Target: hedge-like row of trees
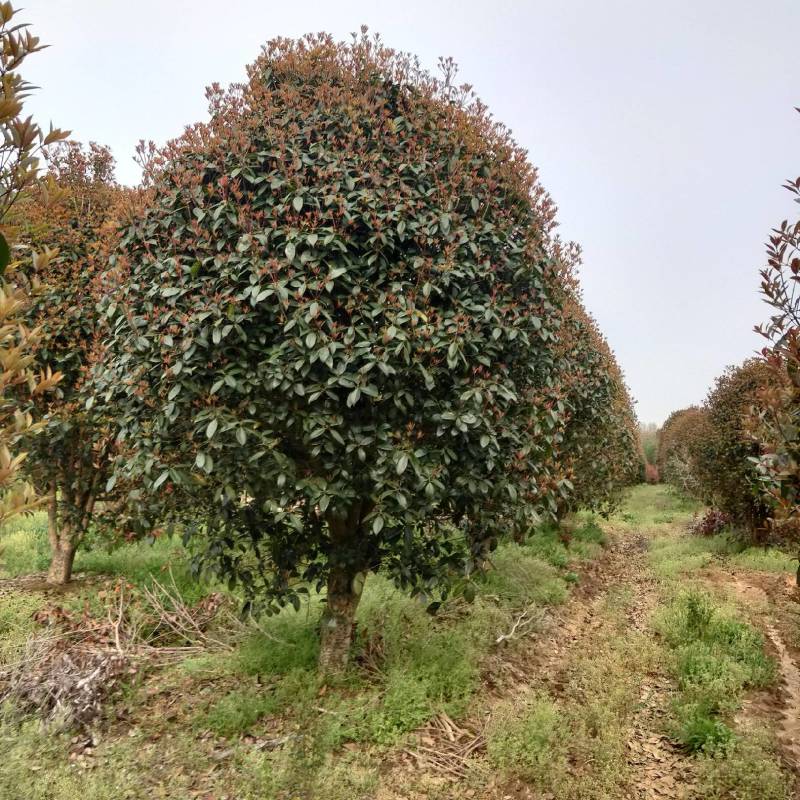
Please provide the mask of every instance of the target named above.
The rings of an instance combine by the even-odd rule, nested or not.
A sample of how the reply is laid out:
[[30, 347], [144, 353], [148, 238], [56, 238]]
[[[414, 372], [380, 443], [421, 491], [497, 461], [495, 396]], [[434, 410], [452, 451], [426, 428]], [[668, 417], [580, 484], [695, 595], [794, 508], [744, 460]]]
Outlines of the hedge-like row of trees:
[[[662, 476], [672, 485], [714, 506], [752, 540], [761, 541], [772, 535], [797, 541], [800, 491], [800, 299], [796, 290], [800, 274], [800, 219], [792, 223], [785, 221], [772, 232], [767, 252], [767, 265], [761, 272], [761, 293], [772, 312], [769, 324], [756, 328], [768, 341], [761, 354], [727, 370], [716, 382], [703, 407], [685, 409], [671, 414], [660, 432], [659, 465]], [[800, 199], [800, 178], [786, 183], [786, 188]]]
[[129, 536], [176, 528], [191, 542], [202, 564], [240, 591], [249, 610], [273, 612], [315, 589], [326, 593], [320, 660], [323, 671], [338, 671], [347, 661], [361, 589], [368, 572], [381, 569], [401, 587], [438, 603], [455, 579], [479, 568], [501, 535], [524, 535], [542, 520], [584, 506], [609, 511], [641, 471], [635, 414], [615, 357], [580, 303], [574, 269], [578, 254], [555, 236], [555, 208], [524, 152], [444, 60], [440, 79], [364, 32], [345, 46], [324, 35], [270, 42], [249, 70], [245, 84], [209, 89], [210, 117], [161, 149], [147, 148], [144, 185], [133, 192], [116, 185], [109, 150], [70, 142], [50, 151], [48, 176], [27, 192], [15, 222], [29, 248], [59, 247], [47, 265], [30, 266], [47, 288], [28, 313], [43, 334], [37, 357], [63, 374], [57, 389], [35, 404], [47, 430], [28, 444], [27, 474], [48, 502], [53, 560], [49, 580], [68, 581], [76, 548], [90, 525], [108, 524]]

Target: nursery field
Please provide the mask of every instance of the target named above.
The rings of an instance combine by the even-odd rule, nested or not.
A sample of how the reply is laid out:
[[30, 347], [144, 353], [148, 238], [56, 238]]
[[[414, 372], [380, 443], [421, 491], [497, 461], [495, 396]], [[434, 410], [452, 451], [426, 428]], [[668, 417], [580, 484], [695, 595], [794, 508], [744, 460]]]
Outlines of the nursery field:
[[[706, 210], [724, 208], [743, 240], [723, 236], [731, 254], [753, 253], [744, 218], [764, 222], [767, 197], [748, 212], [727, 207], [756, 194], [729, 190], [725, 205], [695, 189], [720, 187], [705, 158], [737, 127], [720, 115], [719, 131], [684, 162], [658, 148], [655, 166], [697, 183], [689, 194], [652, 174], [643, 204], [627, 182], [580, 175], [582, 213], [569, 203], [566, 228], [531, 156], [529, 124], [518, 139], [476, 91], [493, 63], [504, 91], [518, 80], [522, 110], [549, 127], [575, 113], [582, 136], [618, 80], [605, 81], [590, 103], [536, 104], [535, 69], [481, 53], [463, 82], [455, 59], [398, 50], [364, 24], [344, 39], [323, 31], [289, 39], [277, 30], [232, 73], [227, 45], [201, 49], [195, 37], [177, 37], [167, 48], [124, 27], [136, 84], [113, 95], [149, 101], [153, 82], [139, 66], [156, 69], [158, 89], [181, 99], [199, 75], [240, 75], [241, 81], [205, 87], [205, 113], [173, 102], [180, 121], [151, 109], [133, 124], [86, 118], [103, 93], [81, 94], [92, 51], [65, 34], [57, 61], [32, 29], [51, 26], [54, 12], [33, 25], [9, 2], [0, 2], [0, 784], [1, 800], [790, 800], [800, 794], [800, 218], [774, 226], [747, 293], [764, 307], [732, 317], [734, 292], [715, 289], [743, 270], [719, 249], [674, 248], [686, 199], [706, 197], [684, 226], [694, 232]], [[90, 137], [121, 124], [130, 147], [77, 138], [39, 114], [39, 72], [28, 72], [29, 58], [42, 63], [42, 85], [72, 74], [64, 122]], [[615, 132], [669, 131], [679, 113], [632, 124], [627, 49], [624, 114], [612, 114]], [[669, 308], [665, 280], [673, 282], [681, 318], [623, 318], [658, 289], [660, 312]], [[581, 159], [561, 146], [553, 158], [573, 170], [606, 161], [602, 136]], [[736, 148], [723, 173], [751, 188], [762, 184], [739, 168], [763, 161]], [[758, 336], [759, 350], [734, 348], [733, 322]], [[165, 30], [170, 3], [138, 16]], [[566, 235], [581, 215], [590, 223], [585, 244]], [[197, 10], [191, 18], [219, 33], [217, 16]], [[718, 374], [701, 401], [695, 380]], [[782, 186], [800, 203], [800, 177]], [[190, 49], [208, 61], [200, 72], [191, 66]], [[704, 43], [698, 64], [718, 64]], [[425, 28], [447, 42], [451, 26]], [[655, 63], [648, 21], [646, 61]], [[594, 304], [600, 286], [613, 305]]]
[[[522, 544], [507, 542], [498, 546], [470, 604], [459, 594], [430, 616], [421, 603], [397, 591], [380, 575], [369, 576], [357, 616], [357, 634], [351, 666], [336, 682], [319, 678], [317, 629], [323, 604], [312, 592], [298, 612], [291, 608], [272, 618], [237, 621], [237, 601], [221, 587], [192, 579], [183, 546], [167, 539], [104, 551], [99, 543], [78, 554], [73, 584], [56, 590], [43, 582], [48, 559], [44, 520], [38, 516], [11, 522], [0, 538], [0, 675], [15, 682], [3, 708], [0, 732], [0, 797], [56, 800], [122, 798], [304, 798], [742, 798], [794, 798], [800, 755], [800, 613], [792, 559], [776, 549], [744, 548], [725, 535], [690, 536], [686, 526], [699, 509], [661, 485], [634, 488], [621, 511], [607, 521], [581, 512], [570, 526], [539, 530]], [[97, 712], [60, 734], [57, 702], [48, 728], [31, 712], [40, 692], [67, 692], [71, 670], [85, 671], [85, 704]], [[93, 684], [89, 662], [106, 678]], [[77, 707], [65, 693], [63, 707]]]

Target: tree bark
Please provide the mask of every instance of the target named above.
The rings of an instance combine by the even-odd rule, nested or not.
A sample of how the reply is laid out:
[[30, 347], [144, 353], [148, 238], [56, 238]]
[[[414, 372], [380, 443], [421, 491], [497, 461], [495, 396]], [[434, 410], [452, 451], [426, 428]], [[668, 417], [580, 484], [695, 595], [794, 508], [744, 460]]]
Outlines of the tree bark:
[[50, 488], [48, 504], [48, 536], [51, 552], [51, 561], [47, 577], [47, 583], [54, 585], [65, 585], [71, 580], [73, 564], [77, 547], [78, 534], [69, 526], [59, 522], [57, 486], [54, 481]]
[[362, 574], [366, 572], [366, 560], [363, 553], [364, 540], [361, 525], [362, 506], [358, 503], [344, 518], [329, 516], [327, 520], [332, 546], [331, 561], [327, 585], [327, 605], [321, 621], [319, 662], [318, 667], [321, 674], [330, 677], [342, 674], [348, 665], [356, 628], [355, 617], [363, 586]]
[[47, 578], [47, 583], [54, 585], [66, 585], [71, 579], [72, 571], [76, 548], [68, 536], [63, 539], [59, 536], [59, 542], [55, 550], [52, 551], [52, 556]]
[[338, 567], [332, 569], [329, 575], [327, 590], [327, 606], [322, 618], [320, 638], [319, 671], [323, 676], [333, 676], [343, 673], [348, 665], [356, 628], [355, 617], [361, 594], [354, 585], [359, 571]]

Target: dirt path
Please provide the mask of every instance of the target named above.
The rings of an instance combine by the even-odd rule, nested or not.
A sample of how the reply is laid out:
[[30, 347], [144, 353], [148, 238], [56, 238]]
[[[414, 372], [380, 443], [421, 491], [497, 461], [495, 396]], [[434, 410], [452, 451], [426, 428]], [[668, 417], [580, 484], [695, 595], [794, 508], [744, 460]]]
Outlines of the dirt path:
[[[603, 651], [607, 640], [620, 635], [620, 621], [608, 612], [616, 597], [624, 598], [623, 636], [651, 638], [650, 618], [659, 601], [657, 584], [647, 565], [648, 536], [641, 531], [608, 530], [609, 544], [601, 559], [589, 565], [568, 602], [554, 611], [544, 631], [529, 640], [529, 647], [500, 651], [491, 665], [493, 697], [481, 716], [456, 725], [450, 720], [438, 720], [419, 734], [416, 747], [409, 748], [407, 762], [387, 776], [387, 785], [405, 785], [401, 793], [380, 793], [379, 798], [416, 798], [402, 777], [411, 766], [416, 773], [414, 783], [420, 784], [420, 770], [429, 773], [424, 785], [441, 787], [443, 797], [465, 797], [486, 800], [542, 800], [559, 796], [539, 793], [521, 781], [504, 782], [491, 780], [481, 789], [463, 788], [468, 771], [461, 756], [480, 757], [486, 750], [481, 733], [497, 707], [510, 702], [520, 709], [544, 691], [552, 698], [569, 700], [575, 664], [590, 653]], [[692, 760], [671, 742], [665, 733], [665, 719], [674, 687], [660, 668], [637, 674], [638, 693], [636, 711], [629, 720], [622, 771], [627, 773], [626, 790], [614, 796], [623, 800], [687, 800], [694, 789]], [[454, 758], [440, 757], [450, 751]]]
[[716, 577], [716, 583], [726, 584], [746, 606], [759, 609], [756, 614], [759, 624], [772, 646], [780, 675], [779, 701], [776, 709], [772, 703], [770, 716], [777, 716], [776, 737], [781, 747], [786, 761], [794, 772], [800, 776], [800, 671], [797, 660], [797, 654], [791, 652], [774, 620], [778, 614], [771, 596], [776, 590], [788, 593], [797, 593], [792, 580], [789, 584], [766, 580], [773, 592], [768, 592], [763, 586], [764, 578], [753, 574], [730, 572], [719, 572]]
[[[486, 731], [496, 713], [511, 706], [521, 714], [542, 695], [563, 706], [602, 701], [605, 685], [591, 686], [587, 697], [575, 696], [587, 688], [574, 678], [590, 653], [602, 659], [612, 641], [621, 640], [621, 647], [652, 649], [655, 660], [634, 657], [624, 666], [635, 685], [636, 700], [623, 719], [624, 751], [620, 759], [618, 781], [614, 789], [590, 789], [586, 796], [606, 800], [701, 800], [699, 759], [679, 747], [669, 736], [671, 708], [679, 692], [667, 666], [667, 655], [653, 628], [652, 618], [669, 596], [650, 562], [649, 549], [654, 542], [680, 544], [685, 536], [686, 518], [667, 515], [662, 523], [654, 513], [655, 522], [606, 525], [609, 543], [601, 558], [586, 566], [568, 602], [550, 612], [547, 624], [522, 647], [498, 648], [485, 682], [489, 696], [479, 715], [458, 724], [446, 717], [434, 720], [405, 751], [406, 758], [387, 772], [385, 786], [394, 788], [379, 793], [380, 800], [432, 797], [484, 800], [557, 800], [583, 795], [541, 790], [521, 780], [502, 780], [486, 762]], [[735, 593], [744, 612], [763, 630], [781, 675], [780, 688], [750, 693], [733, 724], [773, 732], [786, 766], [800, 775], [800, 671], [797, 651], [787, 639], [788, 626], [800, 620], [783, 618], [773, 599], [776, 592], [786, 595], [783, 600], [797, 606], [796, 589], [787, 589], [782, 577], [748, 574], [717, 561], [712, 568], [685, 567], [672, 589], [687, 579], [718, 593], [721, 585]], [[593, 765], [575, 762], [569, 768], [572, 772], [591, 771]], [[412, 785], [423, 788], [417, 794], [409, 788], [409, 769], [414, 773]]]

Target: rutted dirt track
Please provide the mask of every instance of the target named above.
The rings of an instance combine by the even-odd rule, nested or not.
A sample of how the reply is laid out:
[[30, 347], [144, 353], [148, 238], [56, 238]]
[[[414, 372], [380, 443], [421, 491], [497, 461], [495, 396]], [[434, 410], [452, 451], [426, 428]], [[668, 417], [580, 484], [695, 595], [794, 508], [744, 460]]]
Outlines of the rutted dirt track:
[[[599, 563], [588, 597], [580, 593], [567, 605], [565, 622], [554, 629], [551, 642], [555, 657], [543, 663], [541, 677], [546, 682], [549, 674], [558, 674], [567, 669], [577, 653], [594, 651], [594, 640], [601, 639], [608, 633], [608, 623], [600, 609], [608, 600], [609, 591], [630, 594], [631, 601], [625, 610], [629, 631], [648, 636], [650, 615], [658, 603], [655, 583], [646, 566], [648, 539], [642, 532], [632, 534], [613, 533], [606, 558]], [[631, 778], [626, 800], [680, 799], [689, 796], [693, 786], [691, 761], [674, 746], [664, 733], [664, 719], [672, 688], [670, 680], [656, 671], [642, 676], [639, 710], [633, 720], [627, 745], [628, 752], [627, 763]]]
[[[570, 691], [569, 680], [577, 660], [602, 649], [603, 644], [620, 631], [607, 610], [614, 597], [624, 597], [625, 637], [647, 643], [655, 638], [650, 618], [664, 600], [662, 590], [647, 561], [651, 535], [665, 534], [664, 528], [634, 530], [608, 529], [609, 543], [602, 557], [587, 567], [567, 604], [554, 610], [541, 631], [530, 638], [528, 648], [499, 649], [491, 668], [490, 688], [493, 696], [481, 717], [457, 724], [443, 717], [420, 733], [416, 747], [405, 750], [406, 760], [388, 769], [379, 798], [415, 798], [425, 796], [412, 791], [404, 777], [412, 769], [417, 787], [421, 773], [430, 777], [424, 785], [437, 787], [436, 797], [465, 797], [486, 800], [556, 800], [558, 795], [539, 792], [519, 781], [492, 783], [479, 788], [464, 786], [467, 760], [485, 753], [484, 729], [496, 706], [510, 702], [521, 708], [541, 691], [557, 699]], [[668, 735], [669, 710], [677, 690], [664, 664], [655, 663], [639, 675], [638, 704], [629, 721], [625, 789], [608, 800], [698, 800], [696, 759], [677, 746]], [[757, 723], [774, 733], [786, 766], [800, 775], [800, 672], [796, 659], [773, 618], [768, 593], [754, 581], [730, 571], [713, 570], [691, 576], [714, 591], [722, 584], [737, 594], [744, 609], [756, 603], [764, 609], [752, 619], [763, 630], [782, 677], [780, 689], [748, 697], [737, 722], [758, 705]], [[682, 526], [669, 526], [668, 535], [685, 536]], [[450, 760], [438, 757], [448, 751], [453, 755]], [[784, 587], [784, 580], [772, 578]]]
[[723, 579], [744, 603], [764, 610], [760, 615], [759, 623], [772, 647], [780, 675], [780, 684], [775, 712], [776, 736], [788, 765], [795, 773], [800, 775], [800, 670], [797, 663], [797, 655], [791, 652], [773, 619], [775, 611], [772, 595], [786, 595], [797, 600], [798, 589], [790, 578], [785, 581], [775, 580], [767, 581], [770, 591], [765, 589], [759, 576], [740, 574], [723, 573]]
[[[510, 700], [521, 709], [529, 698], [544, 690], [555, 699], [565, 693], [576, 660], [601, 649], [604, 642], [618, 633], [605, 608], [612, 594], [628, 598], [624, 604], [625, 623], [630, 634], [650, 636], [649, 617], [658, 604], [657, 586], [647, 567], [648, 540], [645, 534], [609, 531], [609, 544], [600, 560], [588, 565], [569, 601], [552, 613], [542, 631], [530, 639], [528, 648], [499, 652], [491, 667], [494, 698], [483, 717], [455, 725], [450, 720], [438, 720], [419, 734], [417, 747], [407, 749], [408, 761], [397, 765], [385, 776], [384, 787], [404, 787], [402, 791], [381, 792], [380, 798], [418, 797], [409, 791], [404, 775], [410, 767], [419, 779], [420, 771], [431, 773], [427, 786], [451, 783], [453, 793], [442, 796], [513, 800], [553, 798], [557, 795], [539, 793], [519, 781], [491, 785], [479, 791], [456, 788], [464, 776], [459, 757], [482, 753], [486, 746], [480, 734], [492, 712], [492, 707]], [[631, 723], [627, 745], [627, 766], [630, 777], [628, 791], [618, 797], [625, 800], [682, 800], [691, 796], [693, 785], [693, 763], [665, 735], [665, 717], [673, 687], [666, 676], [659, 669], [641, 676], [638, 710]], [[450, 751], [454, 758], [441, 757]]]

